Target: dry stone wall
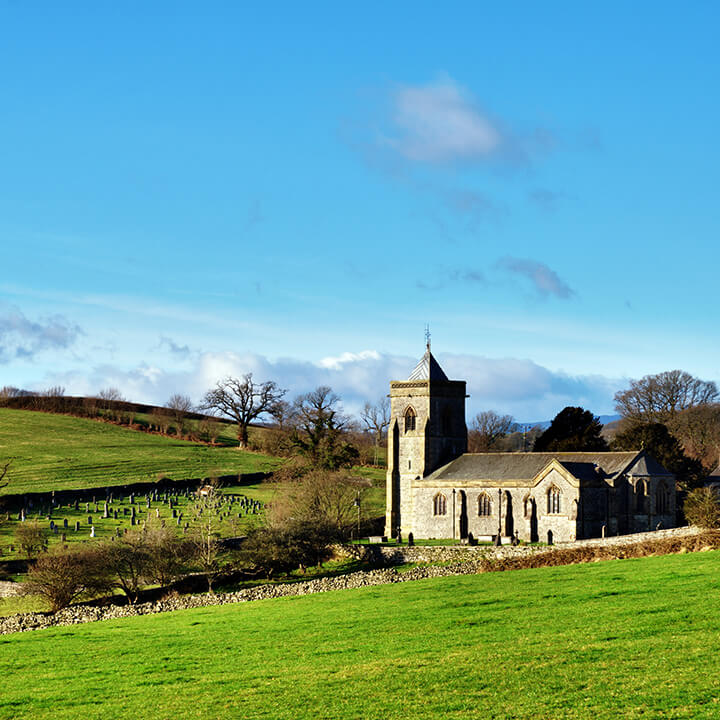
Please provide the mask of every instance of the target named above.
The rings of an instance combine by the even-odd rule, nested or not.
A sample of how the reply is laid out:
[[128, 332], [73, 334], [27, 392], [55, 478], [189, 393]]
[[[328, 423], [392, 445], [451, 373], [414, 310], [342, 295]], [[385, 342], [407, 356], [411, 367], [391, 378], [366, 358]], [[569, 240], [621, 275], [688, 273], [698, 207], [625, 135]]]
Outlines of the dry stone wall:
[[[432, 565], [426, 564], [401, 572], [392, 566], [329, 578], [320, 578], [300, 582], [258, 586], [229, 593], [210, 595], [174, 595], [159, 601], [126, 606], [72, 606], [56, 613], [29, 613], [0, 618], [0, 635], [46, 628], [195, 608], [325, 592], [344, 589], [351, 589], [431, 578], [479, 573], [486, 569], [488, 559], [506, 559], [535, 553], [552, 552], [552, 548], [529, 546], [482, 547], [446, 546], [402, 548], [363, 546], [343, 546], [345, 555], [368, 558], [368, 553], [379, 553], [376, 557], [389, 565], [401, 563], [445, 563]], [[558, 547], [574, 547], [601, 545], [606, 547], [628, 545], [650, 540], [694, 535], [701, 532], [694, 528], [679, 528], [597, 540], [582, 541]]]

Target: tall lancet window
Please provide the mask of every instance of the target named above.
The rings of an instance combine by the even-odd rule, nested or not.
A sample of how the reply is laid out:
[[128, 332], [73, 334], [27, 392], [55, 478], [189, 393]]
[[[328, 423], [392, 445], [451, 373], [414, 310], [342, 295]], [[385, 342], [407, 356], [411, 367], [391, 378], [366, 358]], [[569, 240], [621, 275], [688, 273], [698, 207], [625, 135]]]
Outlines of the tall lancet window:
[[408, 407], [405, 413], [404, 419], [405, 425], [405, 432], [414, 431], [416, 428], [416, 413], [412, 407]]

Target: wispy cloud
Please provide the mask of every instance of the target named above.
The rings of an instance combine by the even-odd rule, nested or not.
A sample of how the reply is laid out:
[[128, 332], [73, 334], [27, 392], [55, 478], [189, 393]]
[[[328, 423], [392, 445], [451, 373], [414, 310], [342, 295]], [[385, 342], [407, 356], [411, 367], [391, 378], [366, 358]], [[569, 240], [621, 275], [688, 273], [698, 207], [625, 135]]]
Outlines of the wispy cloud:
[[171, 353], [183, 357], [189, 356], [192, 352], [191, 348], [187, 344], [183, 345], [178, 344], [171, 338], [166, 336], [162, 336], [158, 345], [158, 347], [167, 349]]
[[544, 188], [536, 188], [528, 191], [528, 197], [529, 201], [541, 209], [548, 212], [554, 212], [557, 208], [558, 203], [563, 197], [563, 193], [557, 192]]
[[448, 75], [434, 83], [416, 86], [407, 85], [397, 87], [391, 94], [391, 106], [388, 124], [380, 135], [380, 145], [390, 148], [408, 161], [433, 164], [482, 163], [500, 160], [513, 163], [526, 163], [533, 153], [552, 149], [556, 143], [552, 132], [545, 128], [536, 128], [520, 133], [512, 132], [508, 126], [485, 110], [471, 92], [457, 83]]
[[501, 259], [498, 263], [499, 267], [511, 273], [528, 279], [536, 293], [542, 297], [553, 296], [563, 299], [568, 299], [576, 295], [575, 291], [550, 268], [544, 263], [535, 260], [508, 256]]
[[81, 328], [60, 315], [54, 315], [34, 321], [27, 318], [21, 310], [13, 305], [0, 306], [0, 363], [6, 363], [15, 358], [30, 359], [42, 351], [54, 349], [68, 349], [82, 332]]

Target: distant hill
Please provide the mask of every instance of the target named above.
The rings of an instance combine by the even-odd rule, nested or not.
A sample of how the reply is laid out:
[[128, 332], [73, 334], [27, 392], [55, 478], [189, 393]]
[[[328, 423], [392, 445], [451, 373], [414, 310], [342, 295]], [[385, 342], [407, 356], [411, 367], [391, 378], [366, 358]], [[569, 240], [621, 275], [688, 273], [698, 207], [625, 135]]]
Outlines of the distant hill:
[[[601, 415], [597, 417], [602, 425], [606, 425], [619, 421], [622, 416], [615, 414], [617, 415]], [[526, 422], [518, 423], [518, 425], [526, 425], [532, 427], [539, 427], [544, 430], [548, 428], [551, 424], [552, 420], [546, 420], [544, 421], [532, 422], [524, 423]]]

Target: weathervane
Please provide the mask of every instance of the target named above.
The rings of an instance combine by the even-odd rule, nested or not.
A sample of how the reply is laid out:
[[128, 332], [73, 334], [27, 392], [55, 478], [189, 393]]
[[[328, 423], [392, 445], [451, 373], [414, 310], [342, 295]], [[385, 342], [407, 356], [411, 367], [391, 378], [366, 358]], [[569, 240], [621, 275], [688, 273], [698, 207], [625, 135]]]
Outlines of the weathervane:
[[431, 336], [430, 331], [429, 324], [425, 324], [425, 338], [427, 350], [429, 353], [430, 349], [430, 340]]

